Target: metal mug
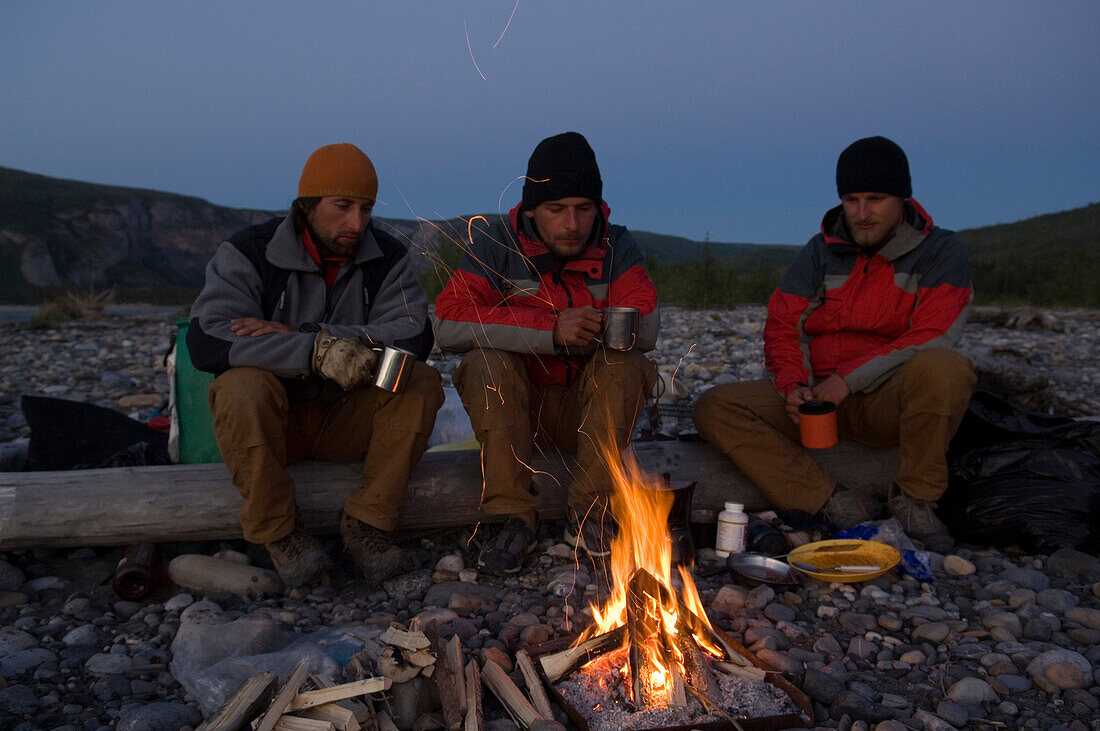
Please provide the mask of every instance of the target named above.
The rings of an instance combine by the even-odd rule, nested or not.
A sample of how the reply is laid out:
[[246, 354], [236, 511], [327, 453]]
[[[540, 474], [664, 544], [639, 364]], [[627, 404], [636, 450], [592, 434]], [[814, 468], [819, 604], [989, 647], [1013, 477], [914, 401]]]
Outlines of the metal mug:
[[640, 312], [637, 308], [617, 307], [608, 307], [603, 309], [603, 319], [601, 331], [601, 340], [605, 348], [620, 351], [630, 351], [635, 344]]
[[387, 346], [380, 350], [373, 385], [384, 390], [395, 393], [403, 392], [407, 384], [416, 359], [414, 354], [406, 350], [391, 346]]

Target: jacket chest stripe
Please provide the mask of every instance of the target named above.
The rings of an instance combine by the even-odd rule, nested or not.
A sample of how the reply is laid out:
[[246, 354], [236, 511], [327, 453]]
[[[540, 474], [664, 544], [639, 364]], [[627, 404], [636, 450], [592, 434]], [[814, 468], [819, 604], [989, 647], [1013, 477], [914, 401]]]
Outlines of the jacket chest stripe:
[[899, 289], [908, 294], [915, 294], [918, 292], [921, 275], [919, 272], [907, 273], [899, 272], [895, 272], [894, 277], [894, 283]]
[[526, 279], [512, 279], [507, 281], [508, 290], [507, 294], [511, 295], [528, 296], [534, 296], [537, 292], [541, 284], [540, 280]]
[[609, 292], [609, 283], [588, 283], [587, 288], [594, 300], [606, 300]]

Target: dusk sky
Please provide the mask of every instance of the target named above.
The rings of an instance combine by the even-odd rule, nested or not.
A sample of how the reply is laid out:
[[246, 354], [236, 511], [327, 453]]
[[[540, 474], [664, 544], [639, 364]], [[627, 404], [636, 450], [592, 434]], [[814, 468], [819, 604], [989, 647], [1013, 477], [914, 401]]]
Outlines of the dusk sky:
[[0, 166], [65, 178], [175, 192], [234, 207], [285, 209], [295, 194], [300, 169], [313, 148], [332, 142], [353, 142], [372, 157], [380, 176], [378, 216], [437, 218], [508, 210], [518, 201], [528, 156], [540, 139], [569, 129], [586, 135], [596, 152], [613, 221], [636, 229], [716, 241], [802, 244], [817, 230], [822, 213], [837, 202], [834, 174], [837, 154], [856, 138], [880, 134], [897, 141], [909, 155], [915, 196], [941, 226], [958, 229], [1011, 221], [1100, 202], [1100, 2], [890, 2], [591, 2], [484, 0], [477, 2], [152, 2], [144, 1], [7, 2], [0, 26]]

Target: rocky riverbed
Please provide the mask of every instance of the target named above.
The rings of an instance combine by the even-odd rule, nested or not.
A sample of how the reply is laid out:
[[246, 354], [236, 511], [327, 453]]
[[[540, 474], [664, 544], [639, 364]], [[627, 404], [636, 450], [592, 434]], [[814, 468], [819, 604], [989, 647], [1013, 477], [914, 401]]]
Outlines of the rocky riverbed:
[[[810, 580], [790, 589], [742, 586], [707, 550], [701, 551], [696, 581], [713, 622], [801, 687], [814, 700], [814, 727], [843, 729], [970, 728], [1098, 729], [1100, 714], [1100, 558], [1068, 550], [1041, 556], [961, 544], [950, 556], [931, 555], [934, 580], [921, 581], [892, 572], [862, 584], [828, 584]], [[202, 698], [187, 690], [174, 641], [180, 628], [196, 621], [188, 611], [203, 596], [165, 585], [144, 602], [121, 601], [108, 582], [122, 548], [41, 550], [0, 553], [0, 729], [178, 729], [198, 726]], [[590, 621], [589, 605], [604, 591], [599, 572], [561, 543], [562, 524], [548, 521], [539, 527], [541, 541], [522, 574], [510, 580], [481, 576], [471, 569], [490, 527], [402, 537], [415, 570], [379, 587], [367, 587], [342, 563], [332, 573], [332, 585], [277, 597], [210, 596], [230, 620], [261, 614], [286, 631], [302, 637], [327, 627], [377, 627], [431, 615], [445, 635], [458, 634], [468, 657], [496, 660], [510, 671], [517, 648], [574, 633]], [[10, 455], [28, 434], [17, 405], [21, 394], [46, 394], [96, 403], [144, 418], [167, 397], [161, 362], [174, 329], [174, 316], [84, 320], [41, 331], [2, 324], [5, 347], [0, 354], [0, 427]], [[984, 381], [1028, 408], [1073, 416], [1100, 416], [1100, 375], [1096, 370], [1100, 312], [984, 313], [968, 326], [962, 348], [978, 362]], [[762, 376], [760, 306], [720, 312], [665, 309], [663, 335], [655, 359], [693, 397], [712, 384]], [[263, 566], [263, 552], [236, 542], [162, 545], [165, 555], [235, 549]], [[411, 725], [420, 709], [415, 693], [394, 691], [391, 703]], [[495, 703], [487, 700], [488, 728], [515, 728]], [[455, 357], [435, 363], [446, 375], [454, 370]], [[329, 551], [338, 554], [335, 538], [325, 538]]]

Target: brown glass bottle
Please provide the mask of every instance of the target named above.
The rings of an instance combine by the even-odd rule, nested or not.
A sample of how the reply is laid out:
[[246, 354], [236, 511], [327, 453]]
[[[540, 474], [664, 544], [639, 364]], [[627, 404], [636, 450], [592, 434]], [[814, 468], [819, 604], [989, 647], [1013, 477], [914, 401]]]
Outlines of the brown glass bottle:
[[113, 581], [113, 585], [117, 595], [122, 599], [134, 601], [142, 599], [149, 595], [157, 585], [159, 572], [159, 552], [156, 546], [150, 543], [142, 543], [128, 546], [116, 569]]

